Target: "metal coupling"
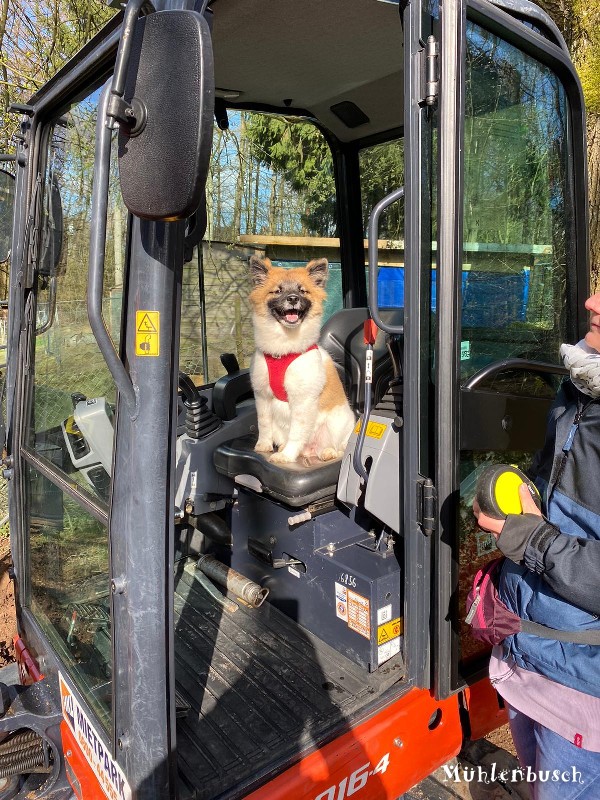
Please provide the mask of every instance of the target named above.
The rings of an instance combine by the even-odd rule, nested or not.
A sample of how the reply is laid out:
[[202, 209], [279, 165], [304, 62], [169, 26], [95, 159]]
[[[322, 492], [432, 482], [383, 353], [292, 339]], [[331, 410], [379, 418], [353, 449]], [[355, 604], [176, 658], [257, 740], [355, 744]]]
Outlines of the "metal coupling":
[[196, 568], [217, 583], [226, 588], [248, 604], [255, 608], [260, 607], [269, 593], [269, 589], [263, 587], [217, 560], [213, 555], [203, 555], [198, 560]]

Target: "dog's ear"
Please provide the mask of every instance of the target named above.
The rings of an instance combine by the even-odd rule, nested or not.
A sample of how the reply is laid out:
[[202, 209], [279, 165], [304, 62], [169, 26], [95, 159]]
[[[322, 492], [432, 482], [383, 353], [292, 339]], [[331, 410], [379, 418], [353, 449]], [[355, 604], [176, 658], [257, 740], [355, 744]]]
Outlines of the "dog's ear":
[[263, 260], [256, 255], [252, 255], [249, 260], [249, 268], [251, 280], [254, 286], [259, 286], [264, 283], [272, 266], [270, 259], [266, 258]]
[[312, 260], [308, 263], [306, 268], [313, 282], [316, 286], [323, 287], [326, 285], [328, 277], [328, 260], [323, 258]]

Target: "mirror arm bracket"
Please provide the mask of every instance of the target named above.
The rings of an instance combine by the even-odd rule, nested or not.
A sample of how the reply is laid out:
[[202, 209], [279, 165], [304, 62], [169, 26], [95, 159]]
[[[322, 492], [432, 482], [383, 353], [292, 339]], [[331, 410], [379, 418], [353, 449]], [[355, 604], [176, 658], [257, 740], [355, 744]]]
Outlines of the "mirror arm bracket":
[[129, 0], [125, 10], [119, 45], [106, 113], [108, 127], [112, 129], [121, 124], [138, 129], [142, 121], [140, 117], [140, 109], [136, 108], [135, 100], [130, 104], [124, 98], [125, 86], [129, 64], [135, 26], [140, 15], [148, 15], [155, 12], [156, 10], [151, 0]]

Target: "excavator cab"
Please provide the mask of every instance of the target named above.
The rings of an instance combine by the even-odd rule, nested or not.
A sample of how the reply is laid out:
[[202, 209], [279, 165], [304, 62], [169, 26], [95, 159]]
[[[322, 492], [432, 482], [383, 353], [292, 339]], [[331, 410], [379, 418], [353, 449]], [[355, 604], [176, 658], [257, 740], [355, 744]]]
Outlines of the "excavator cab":
[[[530, 2], [458, 0], [440, 4], [391, 0], [131, 2], [19, 112], [22, 136], [0, 207], [12, 216], [5, 458], [18, 623], [18, 669], [0, 672], [5, 713], [0, 717], [0, 775], [8, 776], [3, 797], [298, 799], [396, 798], [458, 752], [464, 738], [480, 736], [505, 721], [505, 711], [485, 675], [486, 652], [463, 629], [463, 606], [473, 576], [495, 547], [476, 526], [470, 509], [479, 472], [494, 462], [526, 464], [542, 441], [545, 415], [562, 374], [557, 347], [581, 336], [588, 279], [583, 100], [564, 41], [547, 15]], [[357, 422], [340, 460], [277, 465], [254, 450], [259, 425], [248, 370], [254, 348], [247, 261], [255, 255], [287, 268], [325, 257], [330, 266], [320, 345], [335, 362]]]

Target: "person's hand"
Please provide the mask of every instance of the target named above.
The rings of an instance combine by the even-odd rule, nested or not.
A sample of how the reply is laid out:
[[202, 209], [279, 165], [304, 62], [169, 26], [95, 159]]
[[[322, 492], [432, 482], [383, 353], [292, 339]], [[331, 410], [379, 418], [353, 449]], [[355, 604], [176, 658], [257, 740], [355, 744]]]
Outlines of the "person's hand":
[[[477, 523], [482, 529], [492, 533], [497, 538], [500, 534], [504, 525], [504, 519], [497, 519], [490, 517], [482, 512], [478, 505], [476, 499], [473, 504], [473, 511], [477, 519]], [[518, 488], [522, 509], [522, 513], [528, 513], [543, 516], [535, 502], [526, 484], [522, 482]]]
[[542, 512], [538, 507], [525, 483], [521, 483], [519, 487], [519, 495], [523, 514], [527, 513], [542, 516]]
[[483, 513], [480, 508], [476, 500], [474, 500], [473, 507], [473, 511], [478, 523], [479, 527], [486, 531], [491, 532], [496, 538], [500, 534], [504, 524], [504, 519], [495, 519]]

